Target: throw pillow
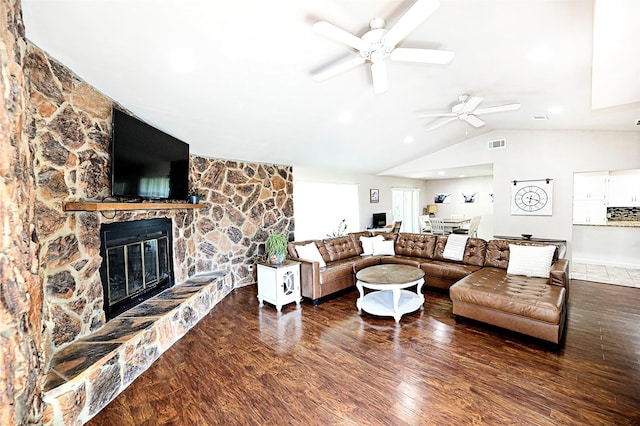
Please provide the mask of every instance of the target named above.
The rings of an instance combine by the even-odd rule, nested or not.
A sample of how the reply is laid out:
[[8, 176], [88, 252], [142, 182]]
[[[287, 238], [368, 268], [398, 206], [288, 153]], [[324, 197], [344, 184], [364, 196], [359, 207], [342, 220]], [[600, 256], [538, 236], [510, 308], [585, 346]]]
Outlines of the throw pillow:
[[373, 253], [373, 247], [374, 241], [379, 240], [384, 240], [383, 236], [379, 235], [378, 235], [374, 237], [362, 237], [361, 235], [360, 239], [363, 251], [362, 255], [372, 255]]
[[395, 255], [394, 246], [394, 240], [387, 240], [381, 239], [383, 240], [374, 240], [373, 245], [373, 256], [382, 255]]
[[311, 261], [315, 261], [319, 262], [319, 267], [325, 267], [326, 264], [319, 251], [314, 242], [304, 245], [296, 245], [296, 251], [299, 258], [304, 260]]
[[557, 246], [529, 246], [509, 244], [509, 260], [507, 270], [507, 274], [519, 275], [523, 275], [531, 277], [549, 278], [553, 257]]

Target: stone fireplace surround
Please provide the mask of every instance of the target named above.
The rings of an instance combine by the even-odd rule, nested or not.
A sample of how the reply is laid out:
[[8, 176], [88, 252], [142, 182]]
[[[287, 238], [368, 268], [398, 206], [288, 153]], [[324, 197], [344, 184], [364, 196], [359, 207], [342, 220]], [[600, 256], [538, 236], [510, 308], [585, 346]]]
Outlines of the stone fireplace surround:
[[[35, 261], [31, 269], [42, 284], [42, 320], [45, 330], [35, 346], [41, 363], [29, 371], [41, 373], [47, 393], [34, 395], [29, 406], [19, 408], [29, 412], [32, 419], [48, 424], [64, 419], [64, 424], [75, 424], [86, 420], [106, 399], [95, 395], [114, 396], [177, 338], [235, 287], [256, 283], [248, 268], [262, 253], [262, 243], [271, 230], [293, 233], [292, 168], [287, 166], [247, 163], [191, 156], [190, 179], [198, 184], [204, 196], [205, 208], [199, 211], [165, 210], [116, 212], [111, 217], [97, 212], [62, 212], [62, 201], [99, 200], [109, 195], [109, 139], [112, 102], [36, 47], [26, 42], [23, 61], [25, 105], [23, 138], [28, 141], [33, 169], [33, 180], [24, 193], [33, 195], [34, 224], [31, 233]], [[113, 336], [105, 324], [99, 254], [99, 227], [103, 223], [167, 216], [173, 223], [175, 277], [178, 284], [169, 299], [181, 301], [159, 314], [147, 313], [147, 319], [155, 319], [153, 326], [136, 316], [131, 318], [133, 340], [95, 343], [101, 335]], [[82, 372], [65, 370], [64, 365], [85, 364], [85, 360], [68, 358], [81, 345], [106, 346], [119, 343], [91, 358], [96, 361]], [[37, 295], [31, 299], [36, 308], [39, 299]]]

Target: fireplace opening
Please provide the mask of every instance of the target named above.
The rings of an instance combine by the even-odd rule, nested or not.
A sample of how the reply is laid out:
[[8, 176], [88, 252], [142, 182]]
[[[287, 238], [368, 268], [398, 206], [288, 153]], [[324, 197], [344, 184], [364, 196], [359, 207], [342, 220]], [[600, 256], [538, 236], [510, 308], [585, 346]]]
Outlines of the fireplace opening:
[[172, 221], [167, 218], [161, 218], [103, 224], [100, 228], [102, 265], [100, 270], [104, 293], [104, 309], [107, 321], [164, 290], [174, 285], [172, 242]]

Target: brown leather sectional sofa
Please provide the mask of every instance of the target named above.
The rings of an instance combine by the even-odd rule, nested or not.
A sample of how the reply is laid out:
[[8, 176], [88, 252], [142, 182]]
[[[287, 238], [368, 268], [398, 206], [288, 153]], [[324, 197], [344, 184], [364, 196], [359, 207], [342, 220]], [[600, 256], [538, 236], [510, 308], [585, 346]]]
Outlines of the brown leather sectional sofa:
[[[355, 286], [355, 274], [365, 267], [386, 263], [400, 263], [416, 266], [425, 271], [425, 285], [450, 290], [454, 316], [469, 318], [539, 338], [557, 344], [562, 336], [566, 315], [569, 284], [569, 265], [567, 259], [557, 259], [557, 249], [549, 278], [538, 278], [507, 274], [509, 258], [509, 244], [544, 245], [540, 243], [502, 240], [485, 240], [478, 238], [468, 238], [462, 261], [446, 259], [443, 255], [448, 237], [425, 234], [401, 233], [380, 233], [385, 239], [394, 241], [395, 256], [360, 256], [363, 252], [360, 237], [371, 237], [371, 233], [365, 231], [322, 240], [289, 242], [288, 251], [291, 259], [301, 262], [301, 289], [303, 297], [311, 300], [315, 306], [321, 298]], [[297, 258], [296, 246], [308, 244], [314, 242], [327, 266], [321, 268], [318, 263]]]

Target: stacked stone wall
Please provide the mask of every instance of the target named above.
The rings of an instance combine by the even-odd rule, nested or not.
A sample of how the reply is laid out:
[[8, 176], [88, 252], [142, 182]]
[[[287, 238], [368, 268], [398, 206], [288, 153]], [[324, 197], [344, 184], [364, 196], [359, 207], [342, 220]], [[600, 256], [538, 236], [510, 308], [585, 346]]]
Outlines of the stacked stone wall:
[[37, 267], [36, 255], [38, 247], [34, 237], [34, 182], [32, 170], [32, 157], [27, 140], [22, 136], [25, 110], [23, 63], [26, 45], [19, 2], [0, 0], [0, 60], [1, 64], [0, 87], [4, 102], [0, 110], [0, 349], [0, 425], [36, 424], [40, 421], [42, 408], [42, 378], [43, 370], [40, 357], [42, 342], [42, 311], [43, 295], [41, 283], [36, 273]]
[[292, 167], [239, 162], [191, 156], [190, 179], [205, 194], [203, 210], [158, 210], [148, 211], [67, 213], [62, 210], [63, 201], [100, 200], [109, 196], [111, 112], [114, 103], [34, 46], [29, 45], [25, 59], [25, 70], [29, 83], [28, 118], [28, 137], [34, 154], [37, 236], [41, 246], [39, 254], [40, 272], [44, 288], [45, 348], [45, 362], [51, 359], [53, 352], [104, 325], [103, 292], [99, 269], [101, 264], [99, 231], [100, 224], [168, 216], [174, 223], [174, 267], [177, 283], [195, 274], [216, 271], [228, 271], [234, 287], [255, 283], [255, 278], [248, 268], [263, 252], [264, 239], [272, 230], [293, 234]]

